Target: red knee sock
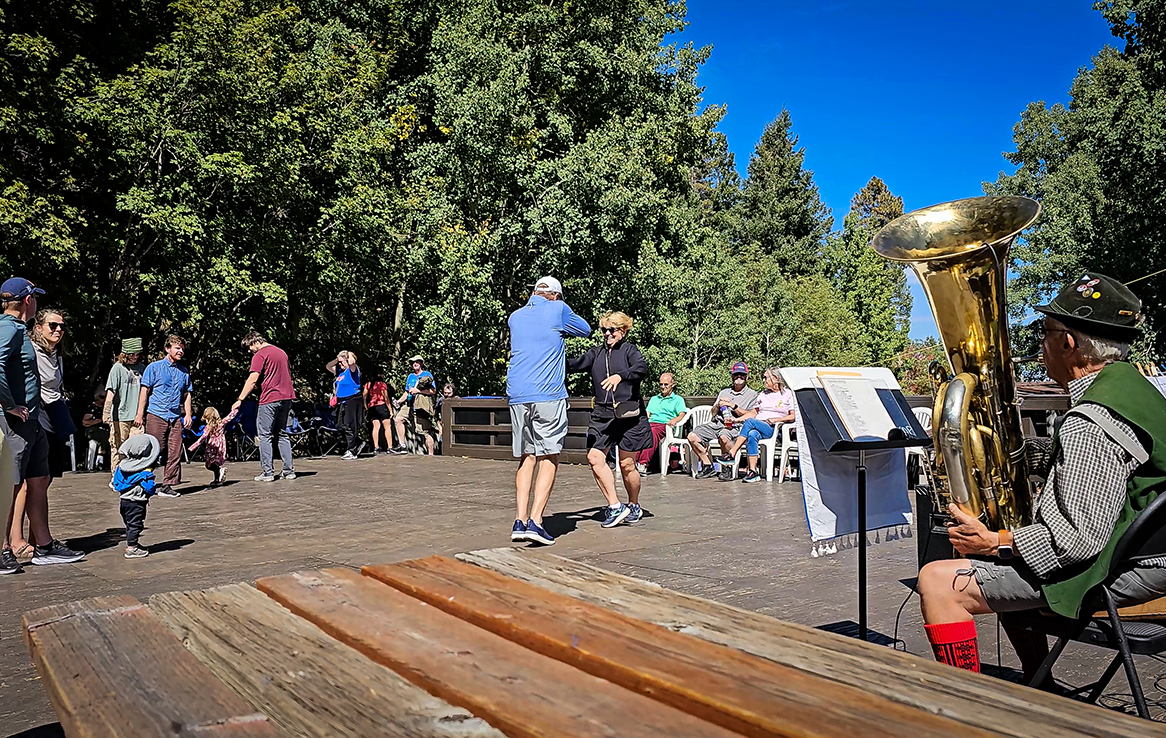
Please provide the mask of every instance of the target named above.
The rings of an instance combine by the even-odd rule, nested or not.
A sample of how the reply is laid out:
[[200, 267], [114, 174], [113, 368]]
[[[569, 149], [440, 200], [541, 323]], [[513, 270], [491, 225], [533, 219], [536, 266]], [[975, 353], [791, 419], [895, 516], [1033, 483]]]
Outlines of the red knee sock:
[[969, 671], [980, 672], [980, 666], [976, 630], [974, 620], [960, 622], [925, 625], [925, 629], [937, 661]]

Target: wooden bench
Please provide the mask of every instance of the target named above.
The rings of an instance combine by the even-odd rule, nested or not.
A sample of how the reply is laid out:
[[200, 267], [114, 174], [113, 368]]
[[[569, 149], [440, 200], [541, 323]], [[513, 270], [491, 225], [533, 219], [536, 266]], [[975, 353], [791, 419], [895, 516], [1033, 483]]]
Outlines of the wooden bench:
[[372, 567], [301, 572], [203, 591], [166, 593], [152, 597], [147, 607], [128, 597], [100, 598], [25, 614], [25, 630], [30, 650], [67, 735], [237, 735], [481, 737], [640, 736], [940, 736], [1129, 736], [1161, 734], [1157, 724], [945, 666], [914, 656], [681, 594], [541, 552], [500, 549]]

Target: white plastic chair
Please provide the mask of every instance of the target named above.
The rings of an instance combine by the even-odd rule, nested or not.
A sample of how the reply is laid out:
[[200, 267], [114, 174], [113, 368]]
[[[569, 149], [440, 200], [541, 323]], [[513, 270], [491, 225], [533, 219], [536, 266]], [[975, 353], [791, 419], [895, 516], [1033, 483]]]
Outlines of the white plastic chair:
[[[778, 480], [782, 484], [785, 480], [785, 471], [789, 462], [791, 457], [798, 457], [798, 448], [796, 440], [792, 437], [795, 427], [795, 423], [790, 422], [782, 424], [781, 433], [781, 447], [779, 473]], [[772, 464], [770, 470], [770, 475], [772, 475]], [[776, 432], [773, 437], [776, 438]], [[772, 476], [768, 477], [772, 480]]]
[[[674, 428], [670, 428], [660, 444], [661, 474], [666, 474], [667, 464], [673, 448], [680, 450], [682, 463], [684, 463], [691, 454], [691, 445], [687, 439], [685, 429], [710, 422], [713, 407], [708, 404], [691, 408], [687, 410], [681, 422]], [[692, 473], [695, 477], [695, 464], [690, 463]]]
[[[931, 483], [930, 461], [930, 457], [926, 448], [917, 447], [907, 448], [908, 456], [917, 456], [919, 460], [919, 464], [920, 468], [924, 473], [929, 484]], [[930, 437], [932, 435], [933, 422], [932, 413], [932, 408], [928, 407], [916, 407], [911, 410], [921, 425]]]
[[774, 477], [774, 464], [777, 451], [777, 446], [780, 436], [784, 433], [784, 429], [788, 426], [793, 426], [792, 422], [780, 423], [780, 425], [768, 439], [759, 439], [758, 443], [761, 459], [763, 459], [766, 467], [766, 477], [767, 481], [772, 481]]

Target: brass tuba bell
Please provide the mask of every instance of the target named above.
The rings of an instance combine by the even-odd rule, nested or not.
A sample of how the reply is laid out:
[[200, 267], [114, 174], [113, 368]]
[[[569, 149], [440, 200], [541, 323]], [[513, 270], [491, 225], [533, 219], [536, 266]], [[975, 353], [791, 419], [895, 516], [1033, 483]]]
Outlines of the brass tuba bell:
[[935, 396], [933, 414], [935, 501], [941, 510], [952, 500], [970, 514], [981, 518], [993, 530], [1019, 527], [1031, 522], [1031, 500], [1010, 349], [1005, 298], [1007, 256], [1014, 239], [1038, 217], [1040, 204], [1026, 197], [975, 197], [936, 205], [908, 213], [884, 226], [870, 244], [883, 257], [910, 265], [919, 277], [931, 307], [951, 368], [933, 363], [930, 370]]

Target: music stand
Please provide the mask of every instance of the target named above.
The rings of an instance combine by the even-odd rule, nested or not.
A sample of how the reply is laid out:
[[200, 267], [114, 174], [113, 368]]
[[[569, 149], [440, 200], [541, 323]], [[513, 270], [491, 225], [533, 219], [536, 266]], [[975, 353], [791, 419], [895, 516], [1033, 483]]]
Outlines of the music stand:
[[932, 441], [915, 416], [901, 391], [897, 389], [875, 388], [880, 400], [895, 426], [888, 439], [874, 438], [852, 438], [824, 388], [795, 389], [798, 408], [806, 427], [814, 433], [829, 453], [858, 452], [857, 475], [858, 536], [859, 544], [858, 581], [859, 639], [868, 640], [867, 614], [867, 577], [866, 554], [867, 545], [866, 492], [866, 452], [871, 451], [930, 446]]

